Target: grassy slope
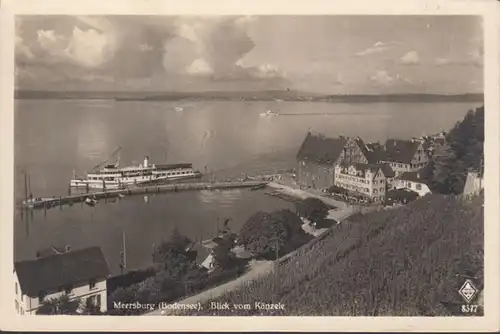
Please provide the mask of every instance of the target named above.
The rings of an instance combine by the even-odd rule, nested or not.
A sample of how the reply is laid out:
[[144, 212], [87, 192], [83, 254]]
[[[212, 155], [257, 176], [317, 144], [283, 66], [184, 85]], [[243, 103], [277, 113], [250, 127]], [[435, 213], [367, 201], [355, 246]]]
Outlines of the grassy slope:
[[237, 303], [280, 302], [285, 305], [286, 311], [212, 311], [207, 308], [196, 314], [239, 315], [379, 315], [423, 316], [428, 315], [450, 315], [457, 312], [449, 303], [462, 304], [457, 291], [465, 278], [456, 278], [457, 274], [479, 276], [478, 283], [482, 284], [483, 260], [483, 197], [476, 197], [468, 201], [455, 197], [433, 195], [421, 199], [405, 207], [352, 217], [349, 222], [336, 226], [326, 238], [306, 247], [288, 261], [280, 265], [275, 273], [250, 284], [235, 292], [228, 293], [216, 301]]

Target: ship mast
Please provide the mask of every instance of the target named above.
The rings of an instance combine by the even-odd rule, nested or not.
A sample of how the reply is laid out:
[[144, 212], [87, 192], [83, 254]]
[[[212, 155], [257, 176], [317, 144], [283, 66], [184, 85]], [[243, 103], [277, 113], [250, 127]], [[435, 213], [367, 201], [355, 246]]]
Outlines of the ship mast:
[[118, 153], [118, 160], [117, 164], [119, 163], [120, 157], [119, 152], [120, 152], [122, 148], [121, 146], [117, 146], [119, 147], [114, 151], [113, 152], [109, 157], [109, 158], [98, 164], [99, 165], [94, 166], [94, 170], [99, 168], [104, 165], [114, 156]]

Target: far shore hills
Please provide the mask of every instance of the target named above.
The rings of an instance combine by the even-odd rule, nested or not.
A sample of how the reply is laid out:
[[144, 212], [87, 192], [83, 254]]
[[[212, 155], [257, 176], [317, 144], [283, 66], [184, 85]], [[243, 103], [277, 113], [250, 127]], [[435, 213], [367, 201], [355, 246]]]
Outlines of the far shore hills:
[[412, 93], [396, 94], [356, 94], [334, 95], [312, 93], [284, 90], [260, 91], [215, 91], [193, 92], [136, 92], [114, 91], [54, 91], [16, 90], [14, 95], [15, 99], [101, 99], [120, 101], [234, 101], [285, 101], [308, 102], [335, 102], [346, 103], [399, 102], [403, 103], [408, 102], [414, 103], [419, 102], [484, 102], [484, 94], [471, 93], [449, 95], [443, 94]]

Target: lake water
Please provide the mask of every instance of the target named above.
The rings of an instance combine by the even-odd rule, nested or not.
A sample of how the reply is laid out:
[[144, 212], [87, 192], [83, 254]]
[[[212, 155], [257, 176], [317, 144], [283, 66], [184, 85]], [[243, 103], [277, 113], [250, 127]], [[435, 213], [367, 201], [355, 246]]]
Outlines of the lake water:
[[[217, 172], [218, 178], [253, 170], [272, 172], [278, 168], [293, 167], [294, 156], [309, 129], [331, 136], [360, 136], [367, 141], [383, 141], [388, 138], [407, 138], [449, 129], [472, 108], [478, 107], [480, 103], [405, 103], [347, 104], [295, 102], [118, 102], [94, 100], [17, 100], [15, 106], [15, 198], [18, 203], [24, 196], [24, 170], [29, 172], [33, 196], [60, 196], [68, 193], [68, 182], [74, 171], [81, 174], [107, 158], [118, 146], [122, 147], [121, 164], [140, 163], [147, 154], [152, 163], [192, 162], [197, 169]], [[167, 238], [175, 226], [192, 239], [206, 238], [214, 235], [218, 221], [231, 217], [231, 227], [237, 230], [252, 213], [261, 210], [267, 211], [291, 207], [290, 203], [265, 195], [262, 191], [235, 190], [210, 192], [189, 192], [151, 196], [146, 199], [133, 196], [111, 204], [100, 204], [94, 208], [78, 205], [72, 207], [54, 208], [44, 213], [43, 209], [23, 217], [17, 211], [15, 219], [15, 260], [34, 258], [37, 250], [55, 245], [62, 246], [68, 244], [75, 248], [97, 245], [101, 247], [113, 272], [117, 272], [123, 231], [127, 240], [127, 257], [129, 268], [140, 268], [150, 264], [152, 246]], [[268, 108], [284, 115], [272, 117], [260, 117]], [[183, 107], [183, 112], [176, 111], [175, 107]]]

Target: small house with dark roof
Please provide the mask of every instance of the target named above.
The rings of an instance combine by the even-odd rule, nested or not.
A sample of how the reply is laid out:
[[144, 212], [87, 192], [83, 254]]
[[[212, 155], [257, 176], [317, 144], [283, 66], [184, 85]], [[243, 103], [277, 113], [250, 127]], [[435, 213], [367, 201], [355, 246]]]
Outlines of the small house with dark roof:
[[54, 298], [58, 298], [65, 294], [72, 300], [79, 300], [83, 302], [89, 298], [104, 313], [107, 309], [107, 279], [110, 273], [107, 263], [102, 252], [99, 247], [92, 247], [38, 258], [34, 260], [14, 262], [14, 274], [15, 304], [18, 314], [35, 314], [44, 301]]
[[335, 185], [347, 190], [350, 193], [354, 195], [360, 195], [370, 199], [375, 202], [379, 202], [384, 201], [387, 187], [387, 176], [391, 175], [392, 171], [383, 167], [381, 164], [374, 164], [352, 163], [350, 164], [341, 164], [335, 167]]
[[362, 141], [359, 137], [355, 139], [346, 137], [330, 138], [324, 136], [320, 134], [313, 134], [309, 131], [296, 156], [297, 164], [297, 171], [296, 175], [297, 183], [301, 186], [322, 189], [326, 189], [335, 184], [335, 167], [341, 163], [368, 163], [367, 157], [365, 156], [366, 150]]
[[428, 194], [432, 193], [428, 185], [428, 179], [425, 177], [428, 173], [428, 168], [427, 166], [417, 171], [411, 172], [406, 172], [397, 177], [394, 181], [392, 185], [394, 189], [405, 189], [410, 190], [416, 193], [420, 196], [424, 196]]
[[429, 162], [429, 156], [422, 142], [417, 140], [410, 140], [388, 139], [384, 145], [384, 149], [380, 154], [380, 162], [386, 163], [391, 167], [394, 172], [396, 177], [406, 172], [411, 172], [416, 171], [426, 166]]

